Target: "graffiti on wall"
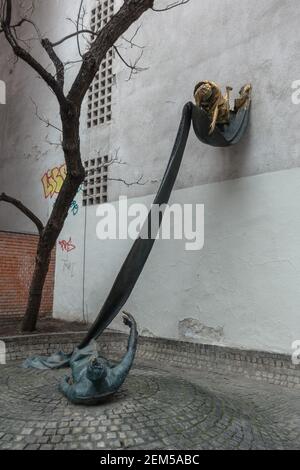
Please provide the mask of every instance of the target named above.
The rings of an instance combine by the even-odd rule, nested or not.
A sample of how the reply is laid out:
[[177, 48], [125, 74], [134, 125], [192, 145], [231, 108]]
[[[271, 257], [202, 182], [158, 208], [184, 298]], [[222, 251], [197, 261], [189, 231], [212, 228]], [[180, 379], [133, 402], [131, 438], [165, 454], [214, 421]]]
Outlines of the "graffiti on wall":
[[79, 206], [77, 202], [75, 201], [77, 200], [73, 200], [70, 207], [71, 212], [75, 217], [78, 214], [79, 210]]
[[62, 261], [63, 265], [63, 272], [66, 274], [70, 275], [70, 276], [72, 279], [75, 275], [75, 270], [76, 264], [71, 262], [67, 259], [63, 259]]
[[[54, 167], [51, 169], [45, 172], [41, 179], [42, 182], [44, 195], [45, 199], [52, 198], [56, 195], [56, 197], [59, 193], [65, 180], [67, 172], [66, 164], [62, 164], [64, 165]], [[76, 200], [73, 200], [70, 207], [70, 213], [74, 216], [78, 215], [79, 209], [79, 205]], [[84, 183], [79, 188], [77, 194], [84, 191]], [[55, 201], [52, 205], [54, 206]]]
[[64, 240], [60, 240], [59, 243], [60, 246], [62, 251], [68, 253], [76, 249], [76, 247], [72, 241], [72, 240], [71, 236], [68, 241]]
[[59, 167], [55, 167], [47, 171], [43, 176], [41, 180], [42, 182], [44, 192], [44, 196], [46, 199], [50, 197], [51, 199], [55, 195], [59, 194], [67, 174], [66, 165], [64, 164]]

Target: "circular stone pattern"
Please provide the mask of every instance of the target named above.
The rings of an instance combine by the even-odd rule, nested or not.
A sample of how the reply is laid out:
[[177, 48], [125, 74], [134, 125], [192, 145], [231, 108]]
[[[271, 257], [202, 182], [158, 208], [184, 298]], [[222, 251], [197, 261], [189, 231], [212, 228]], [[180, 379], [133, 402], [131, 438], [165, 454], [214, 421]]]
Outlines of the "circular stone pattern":
[[1, 367], [0, 390], [0, 449], [173, 449], [188, 449], [276, 448], [283, 448], [282, 436], [278, 434], [261, 414], [243, 412], [226, 399], [209, 392], [196, 385], [169, 373], [147, 368], [137, 368], [132, 371], [122, 388], [114, 397], [104, 404], [91, 407], [77, 406], [70, 403], [58, 390], [58, 382], [69, 370], [44, 371], [23, 370], [18, 363]]

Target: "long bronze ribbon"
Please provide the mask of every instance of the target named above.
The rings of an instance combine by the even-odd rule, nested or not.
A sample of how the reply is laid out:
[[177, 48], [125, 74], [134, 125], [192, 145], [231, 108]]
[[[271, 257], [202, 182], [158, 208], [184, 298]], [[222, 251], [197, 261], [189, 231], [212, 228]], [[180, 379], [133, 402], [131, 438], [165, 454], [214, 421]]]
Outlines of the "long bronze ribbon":
[[[80, 349], [86, 347], [92, 339], [97, 339], [105, 329], [112, 321], [120, 311], [128, 299], [144, 267], [155, 241], [155, 237], [149, 238], [142, 238], [139, 236], [135, 241], [128, 255], [117, 276], [109, 294], [98, 316], [85, 337], [79, 346]], [[160, 206], [168, 203], [173, 188], [180, 168], [188, 137], [191, 125], [193, 104], [190, 102], [183, 107], [182, 117], [173, 149], [162, 181], [153, 203]], [[151, 223], [151, 217], [152, 211], [151, 209], [145, 222], [147, 228]]]

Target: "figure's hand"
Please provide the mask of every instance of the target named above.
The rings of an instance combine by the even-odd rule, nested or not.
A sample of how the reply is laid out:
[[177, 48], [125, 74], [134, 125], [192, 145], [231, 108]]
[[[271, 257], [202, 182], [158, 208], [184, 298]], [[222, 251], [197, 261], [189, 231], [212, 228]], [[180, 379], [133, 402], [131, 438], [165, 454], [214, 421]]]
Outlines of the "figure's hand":
[[136, 350], [137, 344], [138, 335], [137, 326], [136, 322], [134, 318], [130, 313], [123, 311], [123, 320], [124, 324], [130, 328], [130, 332], [128, 340], [127, 348], [127, 352], [123, 359], [122, 363], [126, 363], [128, 365], [125, 367], [130, 367], [134, 358]]
[[136, 328], [136, 323], [134, 318], [130, 313], [123, 311], [123, 323], [130, 328], [132, 328], [134, 325]]
[[71, 378], [68, 376], [64, 376], [60, 382], [59, 386], [60, 390], [66, 394], [67, 394], [71, 386], [72, 384], [73, 386], [72, 380], [70, 383]]

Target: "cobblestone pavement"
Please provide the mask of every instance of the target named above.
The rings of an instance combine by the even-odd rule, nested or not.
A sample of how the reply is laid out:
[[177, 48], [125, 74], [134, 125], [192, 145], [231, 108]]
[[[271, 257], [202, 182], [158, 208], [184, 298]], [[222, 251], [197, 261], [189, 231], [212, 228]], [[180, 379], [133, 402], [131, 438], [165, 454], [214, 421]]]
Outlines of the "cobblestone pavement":
[[57, 382], [67, 371], [48, 371], [22, 370], [20, 364], [12, 363], [1, 367], [0, 388], [0, 449], [181, 449], [300, 449], [300, 399], [299, 392], [233, 375], [223, 375], [200, 371], [190, 371], [171, 368], [160, 369], [154, 364], [137, 365], [118, 394], [110, 402], [94, 407], [73, 406], [57, 391]]

